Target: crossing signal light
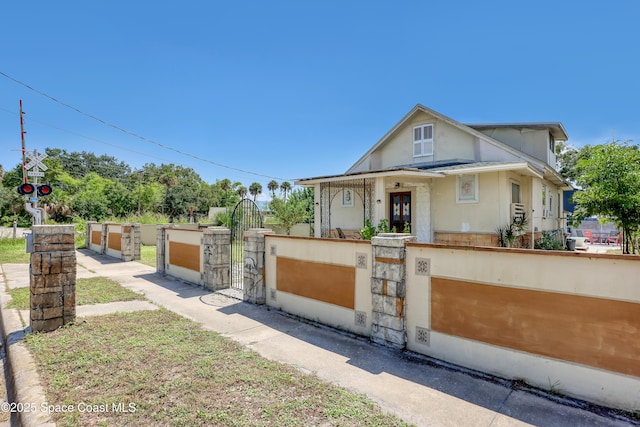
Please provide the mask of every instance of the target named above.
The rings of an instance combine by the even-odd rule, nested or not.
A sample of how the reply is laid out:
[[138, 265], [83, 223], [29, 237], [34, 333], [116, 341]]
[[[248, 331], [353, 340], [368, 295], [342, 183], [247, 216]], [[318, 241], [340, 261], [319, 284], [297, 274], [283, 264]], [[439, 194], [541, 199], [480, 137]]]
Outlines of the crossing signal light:
[[18, 193], [22, 195], [26, 195], [31, 194], [35, 191], [35, 186], [29, 183], [22, 183], [18, 188]]
[[38, 195], [42, 197], [42, 196], [46, 196], [51, 194], [52, 193], [52, 189], [50, 185], [44, 184], [46, 185], [42, 185], [38, 186]]

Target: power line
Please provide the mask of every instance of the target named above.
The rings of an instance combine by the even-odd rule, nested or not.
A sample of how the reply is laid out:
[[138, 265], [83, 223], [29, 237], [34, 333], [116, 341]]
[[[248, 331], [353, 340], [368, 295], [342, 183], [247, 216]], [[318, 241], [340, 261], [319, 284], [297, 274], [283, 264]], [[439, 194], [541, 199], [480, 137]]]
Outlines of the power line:
[[224, 168], [252, 175], [279, 180], [287, 181], [287, 179], [258, 173], [218, 163], [174, 148], [145, 137], [120, 127], [107, 121], [85, 112], [58, 99], [46, 93], [36, 89], [31, 86], [0, 71], [0, 75], [20, 85], [63, 106], [89, 118], [126, 134], [141, 140], [194, 159], [208, 163], [218, 167]]
[[[124, 151], [128, 151], [134, 153], [144, 155], [144, 156], [171, 163], [171, 161], [166, 159], [151, 155], [142, 151], [138, 151], [123, 147], [92, 137], [68, 130], [52, 124], [35, 119], [31, 115], [29, 118], [29, 122], [37, 123], [72, 135], [92, 141], [119, 149]], [[0, 110], [4, 111], [11, 114], [15, 114], [14, 112], [4, 108], [0, 107]]]

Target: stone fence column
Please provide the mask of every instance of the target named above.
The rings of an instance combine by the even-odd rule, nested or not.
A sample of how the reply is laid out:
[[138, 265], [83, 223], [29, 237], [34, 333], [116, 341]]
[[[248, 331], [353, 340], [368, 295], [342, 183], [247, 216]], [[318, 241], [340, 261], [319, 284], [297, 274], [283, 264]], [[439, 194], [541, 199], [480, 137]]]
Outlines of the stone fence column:
[[87, 249], [91, 249], [91, 244], [92, 238], [91, 233], [92, 235], [91, 229], [93, 224], [98, 224], [97, 222], [93, 221], [87, 221], [85, 227], [85, 245]]
[[107, 253], [108, 245], [108, 233], [109, 223], [102, 223], [101, 232], [101, 245], [100, 243], [101, 248], [100, 252], [101, 254], [105, 254]]
[[203, 275], [204, 288], [214, 291], [229, 288], [231, 284], [230, 269], [231, 243], [231, 230], [225, 227], [219, 227], [208, 227], [203, 230], [204, 259], [203, 266], [204, 270]]
[[33, 225], [32, 230], [32, 251], [30, 257], [30, 322], [32, 331], [37, 332], [51, 331], [75, 320], [75, 316], [76, 261], [75, 244], [75, 230], [73, 225]]
[[249, 302], [256, 304], [265, 304], [266, 300], [266, 287], [264, 274], [265, 262], [265, 235], [274, 233], [271, 229], [261, 228], [254, 228], [246, 231], [244, 235], [244, 258], [243, 263], [244, 267], [243, 276], [243, 300]]
[[141, 238], [140, 233], [140, 223], [123, 223], [121, 227], [121, 259], [124, 261], [129, 261], [138, 260], [141, 258], [140, 249]]
[[165, 238], [166, 234], [165, 230], [172, 226], [161, 225], [156, 226], [156, 270], [158, 273], [165, 274], [166, 270], [165, 265], [165, 244], [166, 246]]
[[405, 242], [416, 240], [414, 236], [394, 233], [386, 233], [372, 238], [372, 257], [373, 263], [371, 283], [372, 299], [372, 314], [371, 339], [375, 342], [403, 350], [406, 344], [405, 304], [406, 286]]

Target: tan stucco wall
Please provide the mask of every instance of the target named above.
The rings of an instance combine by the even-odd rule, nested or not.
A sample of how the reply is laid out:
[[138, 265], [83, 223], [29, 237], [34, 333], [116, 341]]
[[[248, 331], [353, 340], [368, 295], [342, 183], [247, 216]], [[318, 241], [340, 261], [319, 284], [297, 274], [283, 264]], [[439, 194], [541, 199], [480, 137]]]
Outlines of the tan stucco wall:
[[[475, 137], [431, 116], [421, 112], [396, 133], [381, 149], [379, 153], [375, 155], [381, 168], [387, 168], [405, 164], [438, 160], [455, 159], [474, 159]], [[425, 124], [434, 124], [434, 156], [413, 157], [413, 127]]]
[[[626, 355], [635, 353], [634, 347], [640, 339], [637, 316], [625, 317], [624, 310], [619, 310], [621, 318], [616, 320], [616, 306], [628, 309], [629, 302], [640, 308], [640, 287], [635, 285], [640, 258], [630, 257], [500, 249], [466, 249], [416, 244], [409, 244], [407, 248], [407, 332], [409, 349], [471, 368], [509, 378], [520, 378], [545, 390], [554, 384], [564, 393], [601, 404], [628, 409], [640, 408], [640, 377], [628, 373], [640, 371], [639, 361]], [[463, 283], [462, 289], [449, 295], [462, 298], [471, 307], [485, 307], [468, 318], [467, 322], [484, 324], [487, 329], [480, 332], [456, 331], [457, 325], [436, 326], [449, 332], [434, 331], [433, 306], [440, 299], [448, 283]], [[520, 304], [526, 306], [528, 301], [541, 304], [536, 316], [528, 317], [516, 308]], [[416, 270], [417, 260], [429, 260], [429, 275], [418, 275]], [[430, 330], [428, 343], [417, 341], [416, 327]], [[490, 308], [492, 299], [480, 300], [495, 293], [495, 298], [504, 298], [499, 305]], [[473, 287], [486, 289], [473, 300]], [[561, 316], [578, 309], [576, 316], [566, 319]], [[437, 277], [440, 288], [434, 292], [432, 282]], [[550, 345], [555, 338], [565, 333], [565, 338]], [[624, 364], [616, 364], [615, 357], [624, 357]], [[572, 307], [553, 306], [554, 302], [568, 304]], [[501, 330], [488, 330], [501, 323]], [[469, 292], [464, 291], [464, 283], [469, 283]], [[447, 318], [457, 322], [462, 321], [455, 316]], [[599, 313], [590, 316], [594, 306]], [[535, 342], [544, 343], [536, 349]]]
[[[562, 202], [562, 198], [557, 187], [550, 182], [542, 179], [534, 178], [532, 181], [532, 197], [534, 210], [533, 215], [533, 225], [540, 231], [548, 231], [558, 229], [563, 223], [558, 215], [558, 207]], [[546, 185], [546, 207], [542, 201], [542, 193], [543, 185]], [[549, 196], [553, 194], [553, 203], [550, 210], [549, 207]], [[549, 213], [546, 217], [542, 214], [545, 209], [549, 210]], [[559, 212], [562, 214], [562, 210]]]
[[[371, 286], [371, 243], [367, 241], [349, 241], [334, 239], [316, 239], [268, 235], [265, 238], [265, 261], [266, 301], [268, 305], [299, 316], [361, 335], [368, 336], [370, 331], [372, 299], [370, 290]], [[298, 289], [289, 285], [286, 292], [278, 288], [278, 259], [292, 261], [297, 260], [311, 266], [334, 266], [332, 272], [344, 271], [345, 277], [337, 282], [348, 281], [352, 282], [355, 293], [353, 297], [353, 310], [340, 305], [316, 300], [303, 296], [313, 294], [311, 290]], [[356, 313], [364, 313], [367, 323], [363, 326], [355, 325]], [[364, 257], [364, 268], [358, 267], [358, 256]], [[329, 279], [315, 274], [314, 281]], [[299, 286], [310, 286], [303, 280], [297, 280]], [[309, 274], [318, 273], [312, 268]], [[295, 274], [305, 274], [298, 270]], [[332, 286], [330, 282], [325, 286]]]
[[431, 209], [433, 216], [433, 231], [461, 231], [494, 232], [497, 226], [507, 221], [507, 212], [505, 208], [500, 208], [509, 203], [510, 193], [506, 194], [504, 190], [504, 183], [500, 179], [501, 172], [477, 174], [478, 182], [478, 202], [460, 203], [456, 201], [457, 176], [449, 176], [443, 179], [433, 179], [433, 185]]
[[[165, 272], [169, 275], [180, 278], [192, 283], [202, 284], [201, 272], [205, 270], [203, 268], [204, 256], [203, 251], [204, 247], [201, 243], [203, 234], [201, 230], [177, 229], [167, 229], [165, 232], [165, 263], [166, 261]], [[194, 263], [186, 262], [182, 255], [178, 253], [172, 253], [172, 249], [184, 252], [186, 248], [193, 248], [187, 253], [199, 252], [199, 258], [197, 262], [199, 267], [196, 271]], [[176, 264], [171, 264], [171, 260], [175, 260]]]
[[121, 243], [122, 233], [121, 235], [122, 228], [121, 224], [108, 224], [107, 227], [107, 243], [106, 254], [113, 257], [117, 258], [121, 258]]
[[342, 206], [342, 193], [340, 192], [336, 194], [331, 203], [331, 225], [332, 229], [339, 227], [343, 229], [349, 229], [358, 230], [363, 227], [363, 221], [364, 209], [362, 197], [358, 192], [352, 191], [353, 196], [354, 198], [352, 206]]
[[548, 130], [520, 129], [515, 129], [500, 128], [496, 129], [490, 129], [482, 130], [483, 133], [533, 157], [549, 164], [555, 168], [555, 155], [549, 149], [549, 143], [550, 135]]
[[102, 236], [102, 223], [90, 223], [90, 229], [91, 241], [86, 243], [88, 248], [96, 252], [102, 252], [101, 240]]

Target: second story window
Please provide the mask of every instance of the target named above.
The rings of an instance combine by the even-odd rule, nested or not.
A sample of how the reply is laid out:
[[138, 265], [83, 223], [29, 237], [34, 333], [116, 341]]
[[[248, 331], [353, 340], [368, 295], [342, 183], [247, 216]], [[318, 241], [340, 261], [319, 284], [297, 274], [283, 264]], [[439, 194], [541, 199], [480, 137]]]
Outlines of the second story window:
[[414, 127], [413, 132], [413, 157], [433, 155], [433, 124], [428, 124]]

